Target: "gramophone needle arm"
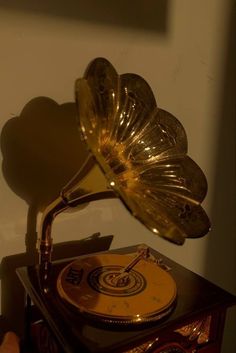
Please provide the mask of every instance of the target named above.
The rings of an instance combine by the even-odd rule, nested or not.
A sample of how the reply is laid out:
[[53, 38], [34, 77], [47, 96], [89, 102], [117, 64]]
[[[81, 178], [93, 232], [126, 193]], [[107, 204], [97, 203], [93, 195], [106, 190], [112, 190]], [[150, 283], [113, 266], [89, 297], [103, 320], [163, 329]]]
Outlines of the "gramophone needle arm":
[[142, 245], [138, 247], [138, 250], [136, 255], [132, 261], [120, 271], [121, 273], [128, 272], [142, 259], [147, 259], [149, 256], [149, 250], [147, 246], [143, 245]]
[[119, 286], [120, 285], [126, 281], [128, 279], [130, 270], [142, 259], [147, 259], [149, 256], [149, 249], [147, 246], [143, 245], [141, 245], [138, 249], [137, 253], [133, 259], [124, 267], [120, 270], [118, 276], [117, 274], [114, 280], [115, 284]]

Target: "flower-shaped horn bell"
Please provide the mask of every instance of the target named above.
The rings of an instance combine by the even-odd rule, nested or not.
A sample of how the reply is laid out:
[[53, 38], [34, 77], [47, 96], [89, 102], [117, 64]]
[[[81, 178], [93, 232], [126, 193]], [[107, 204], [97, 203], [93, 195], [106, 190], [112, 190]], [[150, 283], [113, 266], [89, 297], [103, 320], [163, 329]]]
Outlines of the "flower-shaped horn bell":
[[177, 244], [182, 244], [186, 237], [195, 238], [205, 235], [209, 230], [210, 225], [209, 220], [201, 205], [207, 190], [207, 184], [206, 179], [202, 171], [198, 166], [187, 154], [187, 140], [185, 130], [179, 121], [168, 112], [157, 107], [155, 99], [151, 89], [143, 78], [134, 74], [124, 74], [119, 76], [110, 62], [102, 58], [96, 58], [89, 66], [83, 79], [77, 80], [75, 92], [81, 131], [91, 151], [104, 173], [110, 185], [120, 197], [131, 212], [136, 217], [153, 232]]
[[80, 129], [90, 151], [90, 155], [84, 166], [72, 180], [63, 189], [60, 196], [45, 210], [42, 220], [40, 243], [40, 263], [50, 263], [52, 246], [51, 227], [54, 217], [62, 211], [71, 206], [76, 206], [85, 202], [106, 197], [120, 197], [131, 213], [153, 232], [177, 244], [183, 244], [186, 237], [195, 238], [205, 235], [208, 231], [210, 226], [209, 220], [201, 205], [207, 190], [207, 184], [205, 176], [198, 166], [187, 154], [187, 141], [186, 134], [182, 125], [173, 115], [157, 107], [155, 99], [151, 89], [144, 79], [134, 74], [124, 74], [119, 76], [114, 68], [106, 59], [97, 58], [89, 65], [83, 78], [76, 81], [75, 91]]

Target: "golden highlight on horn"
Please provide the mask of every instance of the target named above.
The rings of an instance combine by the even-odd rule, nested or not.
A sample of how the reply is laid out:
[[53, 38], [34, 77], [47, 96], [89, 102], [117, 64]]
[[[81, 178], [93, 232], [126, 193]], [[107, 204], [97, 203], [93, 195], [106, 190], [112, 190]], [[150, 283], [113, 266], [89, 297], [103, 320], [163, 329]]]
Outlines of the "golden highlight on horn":
[[40, 263], [47, 263], [51, 261], [52, 242], [51, 235], [52, 222], [55, 216], [67, 208], [86, 202], [108, 197], [119, 197], [134, 216], [154, 233], [177, 244], [183, 244], [186, 238], [195, 238], [203, 236], [209, 231], [210, 223], [207, 215], [201, 205], [207, 191], [207, 184], [205, 176], [200, 168], [187, 154], [187, 140], [185, 131], [182, 125], [173, 115], [157, 106], [155, 98], [150, 87], [143, 78], [135, 74], [125, 74], [119, 75], [109, 61], [103, 58], [97, 58], [90, 63], [83, 78], [76, 81], [75, 88], [75, 96], [78, 113], [78, 126], [91, 154], [83, 167], [67, 186], [62, 191], [60, 197], [45, 210], [42, 221], [40, 242]]

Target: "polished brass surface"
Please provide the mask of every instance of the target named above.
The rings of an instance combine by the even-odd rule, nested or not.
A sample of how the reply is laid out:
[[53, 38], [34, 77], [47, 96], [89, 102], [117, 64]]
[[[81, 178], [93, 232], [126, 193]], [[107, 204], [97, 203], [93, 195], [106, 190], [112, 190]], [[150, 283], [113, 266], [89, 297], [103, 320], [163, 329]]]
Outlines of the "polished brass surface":
[[77, 80], [75, 88], [80, 127], [85, 140], [100, 166], [104, 172], [110, 185], [121, 198], [133, 214], [153, 232], [178, 244], [182, 244], [186, 237], [193, 238], [201, 237], [209, 231], [210, 223], [206, 214], [201, 205], [207, 190], [207, 184], [206, 179], [202, 171], [198, 166], [187, 154], [187, 141], [186, 134], [182, 125], [172, 114], [157, 107], [155, 99], [150, 87], [142, 77], [134, 74], [124, 74], [119, 76], [113, 67], [106, 59], [98, 58], [91, 63], [82, 79]]
[[179, 121], [168, 112], [157, 107], [155, 99], [151, 89], [143, 78], [134, 74], [124, 74], [119, 76], [114, 68], [106, 59], [97, 58], [89, 65], [83, 78], [76, 81], [75, 92], [78, 114], [78, 123], [83, 137], [87, 143], [90, 153], [84, 166], [76, 175], [63, 189], [60, 196], [46, 209], [43, 216], [39, 243], [40, 261], [46, 268], [51, 259], [52, 244], [51, 233], [52, 222], [55, 216], [67, 208], [76, 206], [86, 202], [109, 197], [120, 197], [131, 213], [153, 232], [177, 244], [183, 244], [186, 238], [195, 238], [203, 236], [207, 233], [210, 227], [210, 222], [201, 204], [206, 194], [207, 188], [206, 179], [202, 171], [198, 166], [187, 154], [187, 140], [185, 130]]
[[[70, 207], [76, 207], [92, 201], [108, 198], [112, 198], [116, 197], [113, 190], [109, 188], [106, 178], [100, 168], [91, 155], [90, 154], [82, 167], [78, 172], [61, 191], [60, 196], [50, 204], [48, 206], [45, 210], [42, 217], [40, 231], [40, 236], [38, 240], [39, 260], [40, 264], [47, 270], [51, 263], [52, 247], [52, 243], [53, 243], [51, 235], [52, 229], [52, 224], [56, 216]], [[44, 276], [47, 276], [46, 272]]]
[[176, 330], [176, 332], [180, 333], [183, 337], [188, 337], [189, 341], [192, 341], [197, 340], [198, 345], [199, 344], [204, 344], [208, 342], [210, 337], [210, 331], [212, 318], [210, 314], [202, 319], [198, 320], [195, 321]]

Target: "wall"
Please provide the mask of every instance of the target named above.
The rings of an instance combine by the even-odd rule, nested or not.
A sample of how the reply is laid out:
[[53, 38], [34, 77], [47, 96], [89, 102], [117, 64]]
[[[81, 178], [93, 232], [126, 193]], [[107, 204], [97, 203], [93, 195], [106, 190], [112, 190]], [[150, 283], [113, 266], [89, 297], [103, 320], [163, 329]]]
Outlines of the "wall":
[[[214, 222], [210, 235], [202, 239], [187, 242], [183, 247], [177, 247], [157, 238], [131, 217], [118, 200], [100, 201], [83, 208], [80, 213], [70, 212], [57, 217], [53, 231], [55, 242], [84, 238], [99, 230], [102, 235], [114, 234], [113, 248], [141, 242], [145, 242], [194, 271], [199, 273], [232, 292], [236, 292], [235, 231], [234, 213], [235, 209], [235, 169], [234, 120], [235, 108], [232, 102], [232, 76], [234, 51], [230, 39], [232, 7], [231, 1], [216, 0], [200, 1], [150, 1], [147, 8], [145, 1], [108, 3], [104, 0], [96, 4], [89, 0], [85, 3], [70, 0], [65, 3], [52, 1], [48, 4], [26, 1], [0, 1], [0, 83], [1, 101], [0, 108], [1, 146], [4, 159], [0, 182], [0, 260], [23, 253], [34, 247], [38, 215], [48, 201], [56, 195], [60, 187], [72, 174], [81, 161], [73, 150], [79, 149], [84, 154], [83, 146], [78, 145], [75, 134], [70, 138], [74, 130], [73, 119], [66, 123], [68, 114], [74, 118], [73, 89], [75, 79], [83, 74], [87, 64], [95, 57], [102, 56], [110, 60], [120, 73], [135, 72], [144, 77], [152, 88], [160, 106], [179, 118], [187, 131], [190, 156], [204, 169], [210, 188], [204, 206]], [[231, 318], [225, 338], [225, 353], [235, 352], [236, 342], [233, 336], [234, 313], [231, 309]], [[55, 112], [61, 117], [56, 121], [43, 119]], [[11, 294], [3, 287], [5, 297]]]

